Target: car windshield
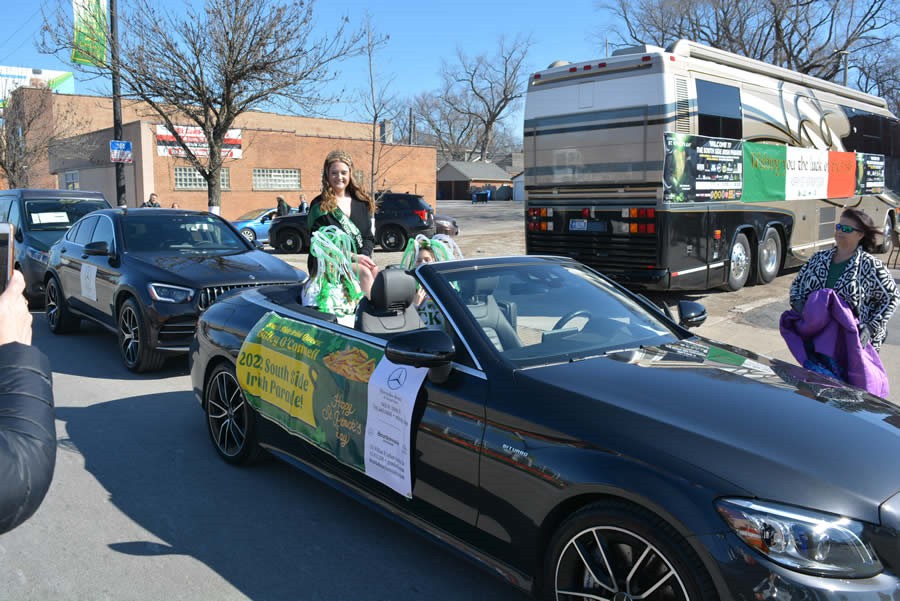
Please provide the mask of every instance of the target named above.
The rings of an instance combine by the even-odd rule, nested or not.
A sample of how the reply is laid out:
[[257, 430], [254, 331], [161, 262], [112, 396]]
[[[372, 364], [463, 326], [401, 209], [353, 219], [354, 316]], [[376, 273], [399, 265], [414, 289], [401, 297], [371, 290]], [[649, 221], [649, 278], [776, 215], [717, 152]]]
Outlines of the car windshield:
[[536, 263], [511, 263], [503, 265], [454, 268], [451, 262], [437, 268], [461, 298], [470, 316], [502, 356], [517, 367], [525, 367], [576, 360], [605, 354], [613, 351], [674, 342], [679, 338], [678, 330], [653, 309], [647, 307], [590, 270], [576, 264]]
[[108, 208], [108, 204], [104, 200], [92, 199], [66, 198], [45, 198], [41, 199], [27, 199], [24, 204], [25, 216], [25, 228], [30, 231], [65, 231], [80, 218], [96, 210]]
[[248, 250], [246, 242], [219, 218], [208, 214], [175, 214], [141, 211], [142, 214], [131, 213], [123, 217], [124, 248], [130, 252], [145, 252], [191, 254], [228, 253], [241, 252]]
[[237, 218], [235, 221], [247, 221], [256, 219], [270, 211], [272, 211], [275, 209], [267, 208], [263, 208], [261, 209], [255, 209], [244, 214]]

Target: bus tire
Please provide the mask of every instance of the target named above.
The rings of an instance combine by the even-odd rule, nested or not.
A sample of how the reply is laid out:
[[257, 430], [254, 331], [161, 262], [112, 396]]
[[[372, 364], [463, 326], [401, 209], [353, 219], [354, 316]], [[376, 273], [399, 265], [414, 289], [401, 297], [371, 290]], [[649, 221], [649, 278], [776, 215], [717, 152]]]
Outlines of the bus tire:
[[878, 253], [890, 253], [893, 248], [893, 243], [892, 232], [894, 228], [892, 217], [890, 212], [887, 212], [884, 225], [882, 230], [883, 234], [883, 238], [882, 243], [878, 249]]
[[749, 277], [752, 265], [752, 255], [750, 245], [745, 234], [737, 233], [730, 252], [728, 274], [725, 286], [729, 291], [737, 291], [744, 287]]
[[760, 283], [768, 283], [775, 279], [780, 270], [782, 254], [782, 245], [779, 233], [773, 228], [767, 228], [758, 249], [757, 257], [757, 278]]

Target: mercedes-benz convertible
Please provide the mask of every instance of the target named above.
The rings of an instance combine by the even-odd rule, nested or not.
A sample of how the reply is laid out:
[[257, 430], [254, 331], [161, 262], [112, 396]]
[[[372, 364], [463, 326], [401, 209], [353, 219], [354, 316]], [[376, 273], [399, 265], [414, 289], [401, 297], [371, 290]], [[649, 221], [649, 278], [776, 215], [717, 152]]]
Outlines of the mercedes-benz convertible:
[[299, 285], [254, 288], [215, 303], [202, 315], [191, 351], [191, 381], [216, 451], [227, 462], [243, 466], [269, 454], [285, 460], [475, 559], [513, 584], [544, 598], [557, 600], [888, 599], [900, 596], [900, 460], [900, 410], [886, 401], [797, 366], [696, 336], [687, 329], [704, 321], [703, 306], [684, 301], [670, 313], [573, 260], [553, 257], [498, 257], [425, 264], [413, 271], [384, 268], [351, 323], [300, 305]]

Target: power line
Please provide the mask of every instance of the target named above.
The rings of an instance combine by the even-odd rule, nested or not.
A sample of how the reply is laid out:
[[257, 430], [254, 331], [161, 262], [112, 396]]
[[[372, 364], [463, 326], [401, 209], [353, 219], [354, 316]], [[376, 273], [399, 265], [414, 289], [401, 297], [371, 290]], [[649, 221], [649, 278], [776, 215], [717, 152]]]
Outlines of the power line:
[[[32, 22], [34, 18], [41, 10], [41, 6], [38, 7], [8, 38], [9, 41], [13, 40], [23, 29]], [[8, 58], [20, 50], [28, 40], [27, 38], [7, 54], [0, 58], [0, 62], [4, 62]]]

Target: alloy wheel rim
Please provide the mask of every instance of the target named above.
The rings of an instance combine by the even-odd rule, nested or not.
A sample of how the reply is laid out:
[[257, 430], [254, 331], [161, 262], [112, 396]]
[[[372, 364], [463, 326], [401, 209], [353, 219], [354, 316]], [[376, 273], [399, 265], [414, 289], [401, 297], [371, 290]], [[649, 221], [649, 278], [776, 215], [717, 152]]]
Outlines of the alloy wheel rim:
[[218, 373], [211, 383], [207, 400], [207, 413], [210, 432], [217, 447], [224, 456], [233, 457], [239, 454], [243, 449], [246, 438], [246, 409], [244, 396], [237, 382], [231, 374], [223, 371]]
[[245, 230], [241, 233], [245, 236], [245, 238], [252, 242], [255, 240], [255, 233], [251, 230]]
[[123, 311], [120, 326], [120, 332], [122, 337], [121, 348], [124, 357], [129, 366], [136, 364], [140, 348], [140, 336], [139, 327], [137, 321], [137, 316], [131, 307], [126, 307]]
[[593, 527], [584, 530], [572, 537], [563, 549], [557, 564], [555, 576], [555, 596], [558, 601], [582, 601], [586, 599], [601, 599], [663, 601], [688, 601], [689, 595], [684, 582], [669, 560], [658, 548], [642, 537], [625, 529], [614, 527]]
[[49, 326], [54, 330], [57, 326], [59, 317], [58, 298], [58, 292], [56, 286], [52, 282], [48, 284], [46, 304], [46, 314]]

